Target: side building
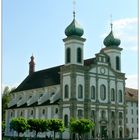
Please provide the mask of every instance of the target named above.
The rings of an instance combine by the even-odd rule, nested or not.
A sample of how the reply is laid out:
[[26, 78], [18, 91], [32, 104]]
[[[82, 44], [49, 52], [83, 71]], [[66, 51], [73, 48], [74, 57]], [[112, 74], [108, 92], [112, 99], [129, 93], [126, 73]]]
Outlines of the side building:
[[126, 108], [126, 133], [127, 137], [132, 138], [138, 139], [138, 134], [139, 130], [138, 125], [139, 121], [138, 120], [138, 90], [130, 88], [126, 88], [125, 95], [125, 99], [127, 107]]
[[[62, 65], [35, 72], [35, 64], [33, 55], [29, 64], [29, 75], [25, 79], [11, 94], [11, 100], [8, 107], [9, 107], [6, 112], [6, 135], [11, 135], [9, 136], [17, 135], [17, 133], [10, 129], [9, 125], [12, 118], [22, 116], [26, 118], [60, 118], [64, 120], [65, 125], [66, 129], [64, 133], [60, 136], [65, 139], [73, 138], [74, 140], [74, 135], [69, 132], [69, 122], [71, 117], [78, 118], [85, 118], [92, 119], [95, 123], [96, 126], [94, 130], [88, 134], [88, 138], [100, 138], [104, 137], [113, 138], [125, 138], [125, 103], [124, 99], [125, 93], [125, 74], [121, 70], [121, 54], [122, 48], [120, 47], [121, 41], [114, 37], [113, 33], [112, 24], [111, 25], [111, 30], [108, 36], [103, 40], [104, 47], [96, 54], [94, 58], [84, 60], [84, 43], [86, 39], [82, 37], [84, 33], [83, 29], [76, 20], [74, 15], [73, 19], [69, 26], [65, 30], [66, 38], [63, 39], [64, 43], [65, 57], [65, 61], [64, 65]], [[27, 131], [27, 132], [22, 135], [27, 136], [34, 135]], [[38, 136], [43, 137], [47, 134], [43, 133]], [[49, 132], [48, 135], [52, 135]]]

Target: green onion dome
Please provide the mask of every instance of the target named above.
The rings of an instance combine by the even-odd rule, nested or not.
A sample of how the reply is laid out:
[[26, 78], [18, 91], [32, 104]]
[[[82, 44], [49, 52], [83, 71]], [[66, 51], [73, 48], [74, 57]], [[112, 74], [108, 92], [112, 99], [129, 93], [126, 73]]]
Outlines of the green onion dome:
[[65, 29], [65, 35], [68, 37], [73, 36], [73, 35], [81, 37], [84, 33], [84, 30], [83, 29], [75, 19], [76, 18], [74, 18], [70, 25]]
[[105, 38], [103, 42], [106, 47], [117, 46], [119, 46], [121, 42], [120, 39], [115, 38], [112, 31], [112, 24], [111, 27], [111, 31], [107, 37]]

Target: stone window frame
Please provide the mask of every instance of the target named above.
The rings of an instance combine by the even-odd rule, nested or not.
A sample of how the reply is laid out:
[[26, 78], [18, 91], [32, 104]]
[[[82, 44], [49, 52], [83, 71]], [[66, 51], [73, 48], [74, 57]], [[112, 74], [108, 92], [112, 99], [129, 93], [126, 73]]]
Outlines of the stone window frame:
[[90, 89], [91, 100], [96, 100], [96, 89], [94, 85], [92, 85]]
[[80, 84], [78, 86], [78, 99], [83, 99], [84, 95], [83, 94], [83, 86], [84, 85]]
[[100, 87], [100, 99], [103, 101], [105, 101], [107, 97], [106, 96], [106, 86], [103, 84], [101, 84]]
[[83, 118], [84, 116], [84, 110], [82, 109], [77, 109], [77, 114], [78, 118]]
[[70, 63], [71, 61], [71, 49], [68, 47], [66, 50], [66, 63]]
[[115, 118], [115, 111], [112, 110], [111, 113], [111, 118]]
[[45, 115], [46, 113], [46, 111], [43, 107], [42, 111], [42, 115]]
[[118, 113], [119, 119], [123, 119], [123, 112], [120, 112]]
[[82, 63], [82, 50], [79, 46], [77, 49], [77, 63]]
[[30, 111], [30, 116], [33, 116], [34, 114], [34, 110], [32, 108]]
[[64, 117], [64, 125], [67, 129], [68, 127], [68, 114], [65, 114]]
[[105, 119], [106, 117], [106, 111], [105, 110], [101, 110], [100, 114], [101, 112], [101, 119]]
[[116, 56], [116, 70], [120, 70], [120, 57], [118, 56]]
[[[67, 83], [64, 87], [64, 99], [68, 99], [69, 97], [69, 85]], [[67, 96], [66, 97], [66, 95], [67, 95]]]
[[111, 88], [111, 101], [114, 102], [115, 102], [115, 89], [113, 88]]
[[118, 101], [119, 103], [123, 103], [123, 94], [122, 90], [119, 90], [118, 93]]

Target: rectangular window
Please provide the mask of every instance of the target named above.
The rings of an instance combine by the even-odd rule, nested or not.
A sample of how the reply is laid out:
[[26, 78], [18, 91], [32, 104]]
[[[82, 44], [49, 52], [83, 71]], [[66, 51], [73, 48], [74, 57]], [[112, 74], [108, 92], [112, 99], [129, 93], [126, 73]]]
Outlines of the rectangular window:
[[128, 118], [126, 118], [126, 123], [128, 123]]
[[79, 109], [78, 112], [78, 118], [82, 118], [83, 116], [83, 110]]
[[115, 116], [115, 112], [113, 111], [111, 111], [111, 117], [114, 118]]
[[133, 110], [132, 108], [131, 113], [133, 116]]
[[134, 133], [134, 128], [132, 128], [132, 133]]
[[132, 124], [134, 122], [132, 117]]
[[126, 115], [128, 111], [129, 110], [126, 110]]
[[91, 117], [95, 117], [95, 110], [91, 110]]

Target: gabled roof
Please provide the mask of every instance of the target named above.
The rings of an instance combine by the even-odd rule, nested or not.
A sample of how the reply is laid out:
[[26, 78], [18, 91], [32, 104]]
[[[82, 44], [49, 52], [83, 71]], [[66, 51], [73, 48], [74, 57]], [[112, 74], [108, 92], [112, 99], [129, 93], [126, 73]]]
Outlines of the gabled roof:
[[138, 102], [138, 90], [136, 89], [129, 88], [125, 88], [125, 100], [128, 101], [133, 101]]
[[[53, 67], [48, 69], [37, 71], [32, 74], [27, 76], [19, 86], [14, 90], [11, 92], [17, 92], [27, 90], [39, 88], [44, 87], [60, 84], [60, 76], [59, 71], [60, 73], [60, 67], [64, 66], [62, 65], [58, 65], [60, 66]], [[90, 65], [94, 63], [94, 58], [92, 58], [90, 59], [84, 60], [84, 65], [86, 66]]]
[[35, 72], [32, 74], [27, 76], [23, 82], [12, 92], [16, 92], [21, 91], [32, 89], [39, 88], [47, 86], [55, 85], [60, 84], [60, 76], [59, 71], [60, 73], [60, 67], [62, 66], [59, 66], [55, 67], [39, 71]]

